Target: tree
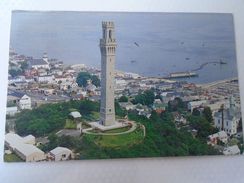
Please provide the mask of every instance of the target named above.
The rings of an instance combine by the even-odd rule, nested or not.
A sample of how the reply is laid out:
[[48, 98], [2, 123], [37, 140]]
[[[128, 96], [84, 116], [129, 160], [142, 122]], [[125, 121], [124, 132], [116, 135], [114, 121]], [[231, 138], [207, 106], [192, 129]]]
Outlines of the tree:
[[192, 115], [195, 116], [200, 116], [201, 114], [198, 108], [194, 108], [192, 112]]
[[90, 73], [86, 72], [80, 72], [77, 77], [76, 79], [76, 83], [77, 82], [79, 86], [86, 87], [88, 83], [86, 82], [89, 80], [91, 80], [92, 84], [93, 84], [97, 87], [100, 86], [100, 82], [99, 78], [95, 75], [91, 75]]
[[20, 67], [22, 71], [24, 71], [28, 68], [28, 64], [27, 61], [23, 61], [25, 62], [22, 62]]
[[209, 123], [212, 123], [213, 121], [212, 111], [211, 111], [210, 107], [204, 107], [203, 114], [205, 118], [206, 118]]
[[152, 105], [154, 101], [155, 98], [154, 93], [152, 90], [147, 90], [141, 93], [136, 96], [134, 102], [135, 104], [139, 103], [143, 105]]
[[121, 108], [121, 107], [117, 101], [115, 101], [115, 114], [120, 117], [125, 117], [127, 113], [127, 111], [126, 110]]
[[99, 109], [99, 103], [90, 101], [88, 100], [82, 100], [80, 101], [73, 101], [65, 102], [54, 104], [46, 104], [42, 105], [39, 107], [32, 110], [25, 110], [20, 113], [16, 116], [16, 129], [17, 133], [21, 135], [25, 135], [32, 134], [38, 137], [39, 136], [43, 136], [52, 133], [61, 129], [64, 127], [66, 120], [69, 117], [70, 109], [75, 109], [79, 111], [84, 117], [89, 116], [93, 111], [98, 113]]
[[97, 87], [100, 86], [100, 80], [96, 75], [92, 75], [91, 77], [92, 83], [93, 84]]
[[87, 80], [91, 79], [91, 75], [87, 72], [80, 72], [77, 77], [76, 80], [77, 84], [81, 87], [86, 87], [87, 85]]
[[13, 77], [15, 77], [22, 74], [22, 71], [18, 69], [19, 70], [14, 69], [10, 69], [12, 70], [9, 70], [9, 74]]
[[155, 99], [160, 99], [162, 101], [163, 100], [161, 95], [157, 94], [155, 97]]
[[183, 109], [184, 107], [184, 103], [181, 98], [177, 97], [173, 100], [168, 102], [168, 110], [171, 111], [178, 111], [179, 109]]
[[119, 102], [128, 102], [128, 97], [127, 97], [123, 95], [123, 97], [122, 95], [119, 99]]

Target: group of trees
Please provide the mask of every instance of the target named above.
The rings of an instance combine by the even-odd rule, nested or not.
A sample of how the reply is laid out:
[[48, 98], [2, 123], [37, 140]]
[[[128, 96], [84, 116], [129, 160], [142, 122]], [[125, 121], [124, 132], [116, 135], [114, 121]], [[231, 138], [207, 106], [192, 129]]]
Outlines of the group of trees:
[[182, 100], [181, 98], [177, 97], [173, 100], [168, 102], [168, 111], [172, 112], [177, 111], [183, 110], [187, 107], [186, 106]]
[[32, 134], [36, 136], [44, 136], [52, 132], [54, 132], [64, 127], [66, 119], [67, 119], [70, 112], [70, 109], [75, 109], [80, 112], [83, 116], [90, 114], [93, 111], [99, 111], [99, 105], [97, 102], [93, 102], [88, 100], [83, 100], [81, 101], [73, 101], [54, 104], [45, 104], [35, 109], [31, 110], [26, 110], [17, 115], [16, 123], [16, 127], [17, 133], [21, 135], [25, 135]]
[[100, 86], [100, 80], [96, 75], [92, 75], [88, 72], [80, 72], [77, 77], [76, 80], [77, 84], [81, 87], [86, 87], [88, 83], [86, 82], [89, 80], [91, 80], [92, 84], [93, 84], [97, 87]]
[[25, 62], [21, 62], [20, 67], [19, 69], [11, 69], [9, 70], [9, 74], [13, 77], [15, 77], [24, 73], [24, 71], [28, 68], [28, 64], [27, 61], [23, 61]]
[[170, 112], [166, 111], [166, 112], [160, 114], [160, 115], [153, 111], [150, 120], [143, 116], [139, 116], [133, 113], [128, 114], [129, 119], [135, 121], [139, 122], [145, 126], [146, 130], [146, 136], [142, 142], [133, 146], [129, 147], [113, 148], [103, 148], [93, 143], [86, 138], [82, 138], [83, 147], [81, 153], [81, 159], [104, 158], [119, 158], [124, 157], [128, 158], [137, 157], [149, 157], [172, 156], [176, 156], [199, 155], [204, 155], [219, 154], [216, 150], [209, 146], [208, 146], [206, 142], [199, 138], [194, 138], [191, 133], [184, 129], [178, 130], [173, 122], [173, 118]]
[[147, 90], [141, 93], [136, 96], [135, 97], [132, 101], [132, 103], [137, 104], [139, 103], [143, 105], [148, 105], [148, 106], [153, 104], [155, 97], [154, 92], [151, 88], [150, 90]]
[[119, 102], [128, 102], [128, 97], [124, 95], [119, 98]]
[[48, 137], [49, 143], [48, 143], [44, 145], [40, 145], [39, 148], [40, 148], [44, 151], [47, 152], [57, 147], [57, 146], [66, 147], [72, 149], [79, 149], [81, 145], [81, 141], [80, 137], [64, 136], [60, 136], [60, 137], [55, 134], [56, 133], [50, 133]]

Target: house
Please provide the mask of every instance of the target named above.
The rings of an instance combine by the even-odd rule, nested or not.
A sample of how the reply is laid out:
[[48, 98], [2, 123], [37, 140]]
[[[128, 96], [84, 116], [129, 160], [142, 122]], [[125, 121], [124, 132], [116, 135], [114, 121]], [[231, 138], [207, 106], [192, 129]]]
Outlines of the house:
[[119, 105], [123, 108], [127, 110], [134, 110], [136, 107], [136, 105], [134, 105], [130, 102], [119, 102]]
[[238, 146], [237, 145], [234, 145], [232, 146], [227, 147], [223, 150], [223, 154], [226, 155], [239, 155], [240, 154], [240, 150]]
[[33, 136], [21, 137], [17, 134], [13, 133], [9, 133], [5, 135], [5, 145], [9, 150], [13, 152], [23, 160], [27, 162], [31, 162], [42, 161], [46, 159], [44, 152], [40, 150], [40, 149], [33, 145], [34, 141]]
[[78, 111], [74, 111], [69, 114], [73, 119], [77, 119], [82, 117], [80, 113]]
[[60, 76], [63, 74], [63, 71], [59, 69], [52, 69], [51, 71], [51, 75], [52, 74]]
[[95, 92], [95, 91], [97, 88], [94, 84], [93, 85], [91, 80], [88, 80], [87, 83], [86, 90], [89, 92]]
[[61, 90], [68, 90], [72, 88], [77, 88], [78, 86], [78, 84], [74, 81], [65, 81], [59, 84], [60, 91]]
[[[155, 101], [152, 107], [153, 109], [154, 110], [159, 114], [164, 111], [165, 111], [167, 104], [160, 102], [162, 103], [156, 102]], [[155, 100], [157, 100], [156, 98]]]
[[31, 98], [28, 96], [24, 94], [19, 100], [18, 103], [18, 105], [21, 110], [26, 109], [31, 109]]
[[16, 103], [18, 107], [20, 110], [27, 109], [31, 109], [31, 98], [27, 95], [23, 93], [13, 92], [15, 91], [9, 91], [8, 94], [8, 102]]
[[187, 122], [187, 120], [178, 112], [174, 112], [172, 113], [175, 123], [180, 124], [186, 124]]
[[127, 84], [127, 82], [123, 79], [116, 79], [115, 82], [115, 91], [117, 92], [122, 91], [126, 88]]
[[188, 110], [192, 112], [194, 108], [197, 108], [205, 105], [207, 102], [206, 100], [201, 100], [199, 101], [194, 101], [188, 102], [187, 106]]
[[71, 68], [75, 70], [79, 71], [85, 68], [86, 68], [85, 64], [73, 64], [75, 65], [71, 65]]
[[218, 132], [214, 134], [208, 136], [208, 144], [211, 145], [217, 145], [218, 141], [220, 141], [224, 143], [225, 144], [226, 144], [228, 140], [228, 136], [226, 132], [225, 131], [222, 131]]
[[22, 139], [25, 144], [30, 144], [34, 145], [36, 142], [35, 137], [33, 135], [29, 135], [22, 138]]
[[70, 149], [63, 147], [56, 147], [56, 148], [52, 150], [48, 153], [48, 157], [50, 160], [57, 161], [63, 161], [68, 160], [72, 158], [72, 151]]
[[14, 107], [7, 107], [6, 111], [6, 115], [11, 116], [13, 116], [18, 113], [18, 109], [17, 106], [12, 106]]
[[54, 76], [52, 75], [41, 75], [43, 76], [38, 76], [37, 78], [37, 82], [40, 83], [54, 83], [55, 81], [54, 80]]
[[32, 67], [30, 68], [38, 69], [36, 70], [41, 69], [48, 69], [48, 70], [50, 69], [48, 61], [47, 62], [44, 58], [40, 59], [35, 59], [31, 58], [28, 60], [28, 64]]

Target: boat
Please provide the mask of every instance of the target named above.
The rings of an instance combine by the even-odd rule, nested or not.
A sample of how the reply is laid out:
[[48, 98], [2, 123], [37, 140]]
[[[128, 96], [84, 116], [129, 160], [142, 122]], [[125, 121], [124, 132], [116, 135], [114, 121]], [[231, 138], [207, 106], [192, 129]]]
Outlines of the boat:
[[221, 64], [226, 64], [228, 63], [221, 60], [218, 62]]

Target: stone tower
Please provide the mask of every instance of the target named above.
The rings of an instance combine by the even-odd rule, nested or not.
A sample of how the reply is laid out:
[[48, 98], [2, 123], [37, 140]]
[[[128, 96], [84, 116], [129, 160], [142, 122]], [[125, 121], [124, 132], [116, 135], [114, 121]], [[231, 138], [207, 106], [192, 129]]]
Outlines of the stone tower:
[[103, 32], [102, 39], [100, 39], [101, 62], [101, 96], [100, 117], [100, 123], [105, 126], [109, 126], [115, 124], [115, 116], [114, 95], [114, 72], [115, 60], [116, 42], [114, 34], [114, 23], [112, 22], [102, 22], [102, 28]]

